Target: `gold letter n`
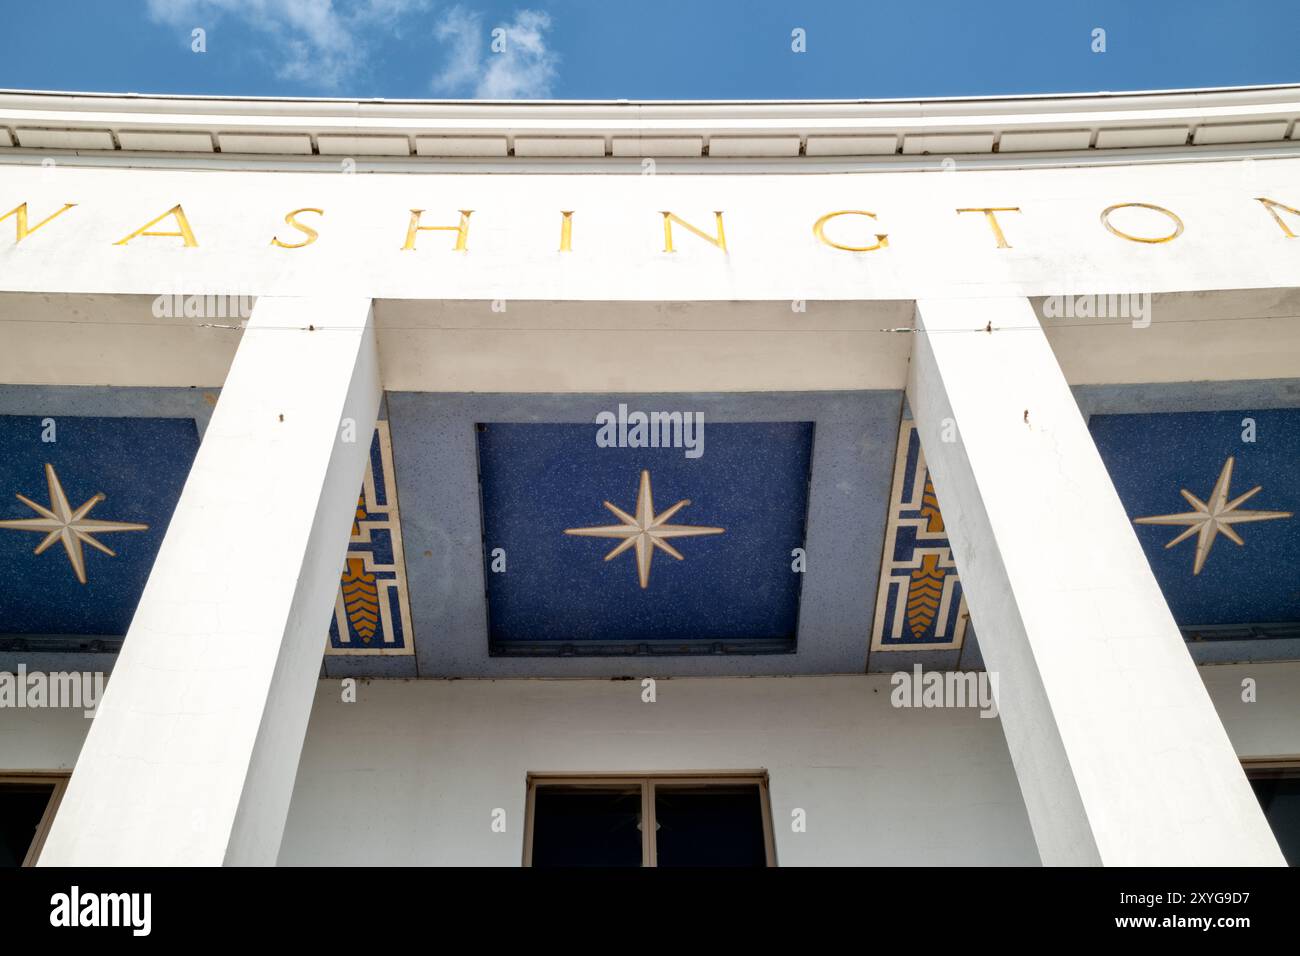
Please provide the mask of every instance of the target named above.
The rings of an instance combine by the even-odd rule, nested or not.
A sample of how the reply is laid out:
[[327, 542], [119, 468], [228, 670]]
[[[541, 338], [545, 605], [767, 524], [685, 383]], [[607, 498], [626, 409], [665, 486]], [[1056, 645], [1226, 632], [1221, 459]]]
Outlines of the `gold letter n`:
[[1300, 217], [1300, 209], [1296, 209], [1274, 200], [1263, 197], [1256, 197], [1257, 201], [1263, 204], [1267, 210], [1288, 238], [1298, 238], [1279, 214], [1277, 210], [1281, 209]]
[[29, 235], [35, 232], [55, 218], [76, 205], [72, 203], [66, 203], [63, 207], [32, 227], [28, 228], [28, 212], [27, 203], [24, 202], [0, 217], [0, 222], [15, 215], [16, 227], [16, 243], [20, 242]]
[[672, 226], [674, 222], [684, 227], [697, 236], [714, 245], [725, 253], [727, 251], [723, 223], [723, 212], [715, 210], [716, 226], [716, 237], [711, 236], [672, 213], [668, 211], [661, 211], [664, 218], [664, 239], [665, 245], [664, 252], [674, 253]]

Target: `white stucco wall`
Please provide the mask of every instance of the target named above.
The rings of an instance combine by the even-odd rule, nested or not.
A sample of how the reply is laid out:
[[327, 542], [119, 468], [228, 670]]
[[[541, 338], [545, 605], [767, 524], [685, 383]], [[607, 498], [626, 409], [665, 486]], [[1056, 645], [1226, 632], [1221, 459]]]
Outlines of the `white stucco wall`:
[[[890, 679], [883, 675], [799, 678], [681, 679], [659, 682], [656, 704], [642, 704], [639, 681], [452, 681], [373, 682], [359, 686], [357, 704], [342, 704], [336, 682], [321, 682], [280, 857], [281, 864], [374, 863], [518, 865], [521, 857], [526, 774], [531, 771], [644, 771], [766, 769], [769, 775], [779, 865], [928, 864], [1038, 864], [1038, 857], [998, 719], [981, 719], [974, 710], [898, 710], [889, 705]], [[1300, 663], [1200, 667], [1232, 740], [1243, 757], [1300, 755]], [[1257, 679], [1257, 703], [1240, 702], [1241, 678]], [[807, 810], [807, 832], [791, 833], [791, 810]], [[491, 832], [491, 811], [506, 809], [507, 833]]]
[[[998, 719], [981, 719], [975, 710], [909, 710], [890, 707], [888, 675], [794, 678], [677, 679], [659, 682], [657, 703], [643, 704], [638, 680], [376, 681], [359, 684], [357, 703], [343, 704], [338, 681], [320, 682], [279, 859], [282, 864], [403, 864], [518, 865], [521, 861], [526, 774], [531, 771], [654, 771], [757, 769], [768, 770], [779, 865], [930, 864], [1037, 864], [1038, 857]], [[1239, 755], [1245, 757], [1300, 757], [1300, 662], [1199, 668]], [[0, 770], [70, 770], [89, 724], [78, 711], [0, 710]], [[507, 832], [492, 833], [491, 814], [496, 807], [506, 810]], [[791, 810], [807, 811], [807, 832], [791, 833]], [[1241, 680], [1255, 678], [1258, 700], [1241, 702]]]
[[[1243, 758], [1293, 758], [1300, 761], [1300, 661], [1269, 664], [1244, 664], [1200, 667], [1200, 672], [1236, 752]], [[1250, 702], [1243, 699], [1246, 679], [1254, 680], [1254, 701]]]
[[[281, 863], [519, 865], [528, 771], [597, 771], [768, 770], [779, 865], [950, 863], [1037, 864], [1038, 857], [998, 721], [969, 710], [905, 710], [890, 706], [888, 676], [801, 678], [677, 679], [658, 682], [656, 703], [642, 703], [640, 681], [553, 680], [373, 682], [359, 686], [357, 704], [341, 704], [338, 682], [321, 682], [280, 857]], [[807, 832], [791, 833], [791, 810], [806, 810]], [[491, 832], [493, 808], [506, 810], [507, 833]]]

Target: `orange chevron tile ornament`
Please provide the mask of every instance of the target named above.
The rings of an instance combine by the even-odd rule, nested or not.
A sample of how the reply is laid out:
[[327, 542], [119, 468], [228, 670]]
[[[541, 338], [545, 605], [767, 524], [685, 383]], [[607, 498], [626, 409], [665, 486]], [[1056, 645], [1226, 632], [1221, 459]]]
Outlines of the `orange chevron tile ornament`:
[[947, 650], [961, 648], [968, 620], [966, 604], [937, 499], [914, 423], [905, 419], [900, 430], [871, 645], [872, 650], [904, 650], [908, 649]]
[[387, 421], [379, 421], [373, 437], [370, 466], [363, 479], [326, 650], [331, 655], [413, 655], [414, 648], [391, 445]]

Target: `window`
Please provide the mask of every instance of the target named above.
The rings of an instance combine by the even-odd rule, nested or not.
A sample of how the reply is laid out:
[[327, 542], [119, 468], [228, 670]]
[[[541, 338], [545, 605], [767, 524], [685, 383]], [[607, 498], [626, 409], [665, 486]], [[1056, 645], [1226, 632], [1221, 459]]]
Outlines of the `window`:
[[47, 774], [15, 774], [0, 776], [0, 868], [34, 866], [66, 785], [67, 775]]
[[1272, 762], [1261, 761], [1246, 764], [1247, 775], [1286, 860], [1290, 866], [1300, 866], [1300, 763]]
[[631, 867], [774, 867], [775, 861], [766, 773], [639, 776], [591, 776], [529, 775], [524, 865], [539, 867], [620, 866]]

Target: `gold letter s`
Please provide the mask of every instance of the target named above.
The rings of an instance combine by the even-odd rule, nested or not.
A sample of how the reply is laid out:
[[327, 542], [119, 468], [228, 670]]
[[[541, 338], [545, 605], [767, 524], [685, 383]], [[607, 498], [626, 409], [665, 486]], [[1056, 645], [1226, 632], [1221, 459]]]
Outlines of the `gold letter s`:
[[324, 216], [323, 209], [304, 207], [288, 213], [285, 217], [285, 222], [305, 234], [307, 238], [300, 242], [291, 244], [283, 242], [276, 237], [271, 240], [271, 244], [278, 247], [288, 249], [296, 249], [305, 247], [315, 242], [319, 235], [316, 230], [297, 221], [295, 217], [301, 213], [310, 212]]

